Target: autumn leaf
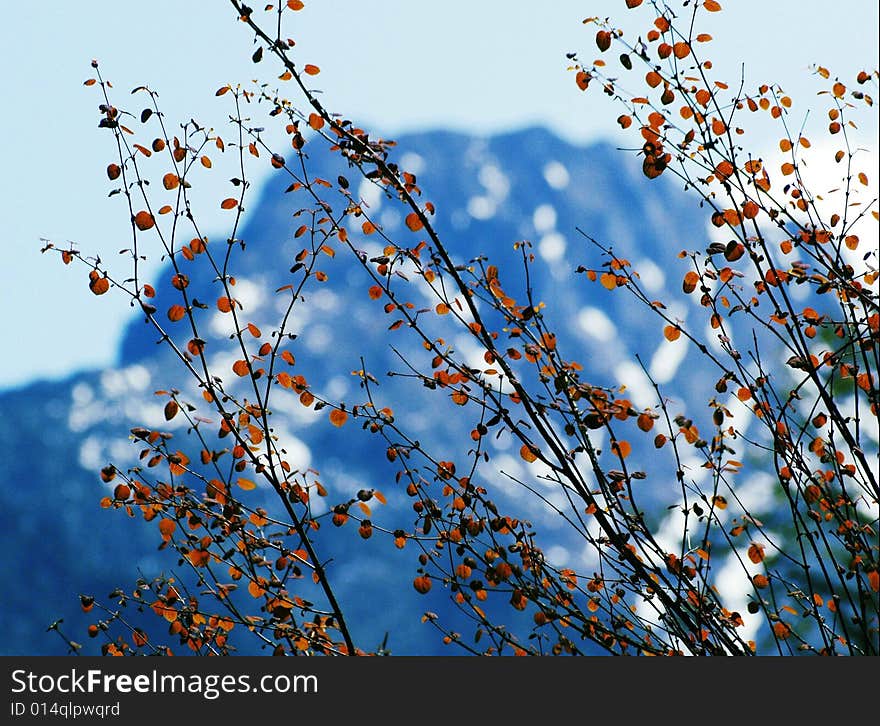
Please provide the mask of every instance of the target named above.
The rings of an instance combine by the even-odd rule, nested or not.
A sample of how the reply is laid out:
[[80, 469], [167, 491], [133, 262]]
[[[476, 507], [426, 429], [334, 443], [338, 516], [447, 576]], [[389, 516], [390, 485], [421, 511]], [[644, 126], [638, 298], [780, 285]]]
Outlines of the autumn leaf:
[[414, 212], [409, 213], [405, 220], [406, 225], [411, 231], [416, 232], [423, 228], [423, 224], [418, 214]]
[[522, 459], [529, 463], [532, 463], [536, 461], [538, 457], [537, 456], [534, 448], [528, 444], [523, 444], [520, 450], [520, 455]]
[[681, 334], [681, 330], [678, 326], [668, 325], [664, 327], [663, 332], [665, 339], [671, 342], [673, 342], [679, 338]]
[[175, 304], [168, 309], [167, 315], [168, 319], [172, 322], [177, 322], [184, 318], [186, 311], [184, 307], [180, 305]]
[[163, 176], [163, 185], [166, 190], [172, 190], [179, 186], [180, 181], [178, 176], [173, 173], [168, 173]]
[[153, 217], [148, 211], [139, 211], [134, 217], [134, 222], [137, 228], [142, 231], [148, 230], [154, 226], [155, 222]]
[[426, 575], [422, 575], [415, 578], [413, 582], [413, 585], [417, 592], [421, 594], [427, 594], [431, 589], [432, 583], [430, 577]]
[[748, 557], [753, 563], [758, 564], [764, 560], [765, 554], [765, 549], [763, 544], [752, 542], [747, 552]]

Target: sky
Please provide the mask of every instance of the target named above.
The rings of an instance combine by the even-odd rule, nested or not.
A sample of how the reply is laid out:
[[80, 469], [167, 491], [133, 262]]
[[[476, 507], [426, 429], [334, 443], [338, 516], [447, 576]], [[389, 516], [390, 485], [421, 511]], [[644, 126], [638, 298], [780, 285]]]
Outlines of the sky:
[[[129, 101], [128, 90], [144, 83], [158, 92], [166, 117], [222, 128], [229, 106], [213, 94], [223, 84], [278, 75], [267, 63], [251, 64], [252, 38], [225, 0], [152, 0], [148, 3], [48, 0], [6, 4], [0, 34], [4, 79], [4, 111], [0, 117], [5, 172], [0, 197], [0, 237], [5, 255], [0, 263], [0, 323], [3, 327], [4, 355], [0, 356], [0, 388], [14, 387], [39, 378], [60, 378], [77, 369], [113, 364], [119, 336], [133, 313], [117, 298], [92, 296], [84, 270], [63, 267], [55, 258], [40, 254], [41, 237], [110, 258], [126, 245], [130, 235], [127, 215], [107, 199], [106, 165], [113, 160], [110, 134], [97, 128], [99, 93], [83, 86], [93, 58], [99, 59], [104, 76], [114, 82], [120, 105]], [[284, 33], [296, 39], [297, 58], [321, 66], [320, 85], [327, 104], [384, 137], [434, 127], [488, 134], [540, 123], [578, 144], [618, 137], [614, 114], [595, 93], [579, 94], [566, 67], [565, 52], [576, 51], [587, 61], [595, 57], [594, 27], [581, 24], [585, 16], [610, 16], [629, 21], [623, 0], [557, 0], [540, 3], [504, 0], [448, 0], [440, 4], [402, 0], [308, 0]], [[747, 87], [764, 80], [767, 69], [794, 99], [811, 99], [817, 87], [809, 67], [818, 62], [845, 79], [878, 66], [878, 9], [864, 0], [773, 0], [726, 0], [724, 12], [708, 18], [703, 30], [712, 34], [715, 66], [735, 78], [744, 63]], [[876, 149], [876, 127], [865, 130], [867, 143]], [[219, 217], [210, 233], [225, 234]]]

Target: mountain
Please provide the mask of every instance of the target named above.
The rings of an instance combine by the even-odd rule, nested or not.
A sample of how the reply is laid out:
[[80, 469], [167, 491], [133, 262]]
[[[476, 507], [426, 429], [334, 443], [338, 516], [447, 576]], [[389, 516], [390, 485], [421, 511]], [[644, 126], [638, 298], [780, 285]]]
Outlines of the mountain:
[[[543, 129], [533, 128], [487, 138], [438, 131], [401, 137], [393, 154], [403, 168], [416, 173], [425, 197], [436, 205], [436, 227], [455, 257], [463, 263], [484, 253], [503, 271], [505, 288], [521, 288], [524, 281], [513, 242], [530, 239], [537, 257], [530, 282], [571, 357], [585, 365], [584, 378], [603, 385], [629, 384], [629, 395], [639, 407], [654, 404], [653, 393], [635, 358], [637, 353], [655, 376], [678, 400], [705, 401], [715, 381], [695, 351], [663, 341], [661, 322], [621, 290], [613, 294], [574, 271], [578, 266], [597, 267], [603, 262], [597, 250], [575, 230], [579, 227], [633, 263], [648, 294], [660, 299], [679, 286], [685, 268], [677, 253], [706, 239], [704, 220], [693, 200], [664, 179], [648, 183], [635, 158], [602, 143], [584, 148], [570, 145]], [[183, 438], [186, 432], [163, 420], [163, 400], [153, 391], [178, 386], [175, 360], [139, 316], [131, 321], [119, 346], [118, 364], [109, 369], [77, 373], [60, 382], [39, 382], [0, 393], [0, 438], [6, 450], [0, 461], [0, 523], [7, 535], [7, 555], [2, 562], [0, 608], [4, 630], [0, 650], [6, 654], [50, 654], [66, 652], [62, 640], [45, 631], [49, 623], [63, 616], [62, 630], [83, 643], [85, 624], [96, 618], [79, 613], [78, 593], [106, 594], [118, 587], [129, 590], [140, 573], [149, 578], [174, 569], [175, 557], [158, 551], [156, 529], [97, 506], [106, 489], [97, 472], [109, 460], [121, 467], [137, 457], [127, 432], [139, 425], [169, 428]], [[327, 266], [329, 280], [297, 307], [293, 322], [297, 368], [317, 388], [340, 400], [360, 398], [352, 372], [365, 364], [380, 380], [376, 395], [395, 402], [399, 422], [439, 448], [459, 439], [460, 420], [438, 413], [410, 381], [383, 375], [403, 366], [388, 342], [399, 344], [404, 357], [425, 355], [416, 342], [387, 336], [389, 320], [366, 294], [368, 285], [355, 261], [340, 253]], [[388, 546], [344, 532], [342, 550], [330, 567], [341, 598], [368, 645], [375, 644], [390, 630], [389, 646], [395, 654], [448, 652], [419, 617], [426, 608], [443, 613], [445, 594], [438, 588], [425, 599], [410, 586], [416, 565], [412, 550], [390, 555]], [[299, 466], [319, 469], [332, 499], [345, 499], [362, 487], [377, 487], [387, 494], [390, 510], [405, 518], [409, 503], [394, 487], [393, 473], [375, 439], [355, 428], [334, 429], [295, 402], [276, 411], [276, 430]], [[234, 260], [237, 289], [249, 320], [270, 329], [279, 314], [271, 292], [288, 283], [297, 244], [288, 177], [269, 181], [238, 236], [247, 242], [247, 252]], [[494, 482], [551, 536], [549, 551], [559, 562], [580, 563], [583, 547], [567, 539], [558, 517], [537, 503], [528, 501], [499, 473]], [[357, 188], [389, 234], [403, 227], [403, 216], [366, 182]], [[503, 437], [491, 445], [495, 472], [522, 473], [515, 451]], [[355, 186], [360, 181], [336, 159], [313, 158], [312, 174], [332, 180], [344, 172]], [[207, 319], [209, 352], [229, 343], [220, 321]], [[193, 296], [214, 299], [211, 276], [192, 273]], [[169, 290], [171, 273], [165, 270], [155, 280], [159, 300]], [[650, 493], [646, 501], [660, 508], [669, 502]], [[371, 255], [381, 248], [365, 238], [363, 250]], [[669, 311], [684, 321], [688, 309]]]

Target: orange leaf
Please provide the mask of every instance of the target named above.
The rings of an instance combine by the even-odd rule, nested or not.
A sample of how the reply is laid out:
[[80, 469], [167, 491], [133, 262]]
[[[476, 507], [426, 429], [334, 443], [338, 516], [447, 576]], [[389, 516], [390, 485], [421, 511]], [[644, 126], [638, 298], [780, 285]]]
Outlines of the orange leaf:
[[616, 441], [611, 444], [611, 450], [622, 459], [627, 458], [631, 452], [631, 445], [626, 441], [622, 440], [620, 441]]
[[242, 489], [246, 491], [250, 491], [256, 489], [256, 483], [248, 479], [243, 477], [239, 477], [237, 481], [237, 485]]
[[222, 209], [227, 210], [232, 209], [238, 206], [238, 201], [233, 198], [227, 198], [222, 201], [220, 205]]
[[527, 444], [524, 444], [520, 450], [520, 455], [522, 459], [529, 463], [531, 463], [537, 460], [537, 456], [533, 448]]
[[614, 290], [617, 286], [617, 276], [611, 273], [605, 272], [600, 277], [600, 281], [603, 286], [604, 287], [609, 290]]
[[421, 230], [423, 226], [422, 222], [418, 215], [414, 212], [412, 212], [405, 218], [406, 225], [411, 231], [415, 232]]
[[173, 519], [164, 518], [160, 520], [158, 527], [164, 541], [169, 541], [176, 529], [176, 523]]
[[248, 375], [249, 369], [247, 362], [245, 360], [239, 359], [233, 364], [232, 369], [237, 375], [242, 377]]
[[185, 308], [180, 305], [174, 305], [169, 308], [167, 313], [168, 319], [172, 322], [176, 322], [180, 320], [185, 316], [186, 312]]
[[330, 421], [334, 426], [339, 427], [343, 426], [347, 420], [348, 416], [346, 412], [339, 409], [334, 409], [330, 411], [329, 417]]
[[678, 339], [681, 334], [681, 330], [676, 326], [668, 325], [664, 327], [663, 332], [664, 336], [668, 341], [672, 342]]
[[749, 558], [753, 563], [758, 564], [762, 562], [765, 556], [764, 551], [764, 545], [758, 543], [752, 542], [747, 552]]
[[97, 272], [93, 270], [90, 274], [90, 281], [89, 286], [94, 295], [101, 295], [107, 292], [110, 286], [109, 280], [105, 277], [100, 277]]
[[138, 229], [142, 231], [145, 231], [153, 227], [155, 223], [152, 215], [146, 211], [139, 211], [134, 218], [134, 222]]
[[168, 173], [163, 176], [163, 185], [166, 190], [172, 190], [176, 188], [179, 184], [179, 178], [176, 174]]
[[320, 72], [320, 68], [316, 66], [311, 64], [304, 65], [304, 72], [309, 75], [314, 76], [318, 75]]
[[703, 5], [706, 10], [710, 12], [717, 12], [722, 9], [720, 4], [715, 0], [705, 0]]
[[749, 199], [743, 206], [743, 216], [747, 219], [753, 219], [758, 215], [759, 211], [759, 207], [757, 203]]
[[725, 159], [717, 165], [715, 169], [715, 173], [718, 178], [723, 181], [732, 175], [735, 170], [733, 164]]
[[430, 591], [432, 584], [430, 577], [427, 575], [423, 575], [414, 579], [413, 584], [414, 588], [421, 594], [425, 594]]

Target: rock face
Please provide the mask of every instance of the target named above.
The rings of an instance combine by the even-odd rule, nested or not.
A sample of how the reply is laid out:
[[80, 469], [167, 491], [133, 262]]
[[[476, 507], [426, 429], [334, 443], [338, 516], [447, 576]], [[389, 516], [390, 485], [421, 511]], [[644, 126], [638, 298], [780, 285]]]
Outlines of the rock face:
[[[435, 131], [399, 139], [395, 155], [401, 167], [417, 173], [420, 187], [437, 208], [437, 229], [461, 262], [485, 253], [505, 272], [505, 287], [517, 288], [523, 282], [512, 243], [530, 239], [537, 257], [531, 283], [571, 356], [586, 366], [585, 377], [605, 386], [628, 382], [630, 397], [641, 407], [653, 404], [653, 393], [635, 358], [636, 353], [677, 400], [696, 400], [715, 382], [693, 350], [664, 342], [661, 323], [626, 294], [611, 294], [574, 272], [577, 265], [599, 266], [599, 252], [575, 230], [579, 227], [634, 263], [649, 294], [658, 299], [679, 285], [685, 267], [676, 252], [705, 238], [703, 219], [694, 202], [664, 180], [647, 183], [633, 159], [608, 146], [574, 147], [538, 128], [486, 139]], [[86, 639], [76, 596], [83, 592], [103, 596], [118, 586], [129, 590], [140, 573], [148, 577], [175, 569], [174, 555], [155, 551], [159, 540], [155, 529], [97, 506], [106, 489], [97, 472], [109, 460], [122, 467], [137, 455], [127, 436], [133, 425], [166, 426], [155, 390], [177, 386], [175, 362], [140, 319], [133, 320], [120, 344], [118, 364], [109, 370], [80, 372], [61, 382], [39, 382], [0, 394], [0, 436], [6, 454], [0, 459], [0, 515], [8, 546], [2, 565], [0, 608], [4, 631], [0, 652], [7, 654], [63, 654], [65, 645], [45, 627], [64, 616], [63, 629], [80, 642]], [[366, 293], [368, 285], [352, 261], [334, 260], [330, 279], [297, 309], [293, 326], [298, 370], [316, 387], [339, 399], [360, 397], [350, 371], [361, 368], [361, 357], [380, 380], [379, 395], [391, 398], [403, 424], [438, 445], [462, 439], [456, 419], [432, 415], [412, 383], [382, 377], [402, 365], [389, 346], [388, 320]], [[421, 600], [411, 587], [416, 557], [341, 531], [343, 542], [334, 553], [334, 581], [368, 647], [378, 644], [387, 630], [392, 653], [445, 653], [433, 629], [418, 622], [425, 608], [443, 613], [448, 594], [439, 589]], [[318, 468], [333, 498], [345, 499], [362, 486], [380, 487], [404, 517], [409, 508], [405, 497], [394, 492], [393, 473], [370, 437], [355, 426], [336, 431], [298, 405], [280, 408], [276, 425], [298, 465]], [[270, 182], [246, 218], [247, 251], [233, 267], [249, 319], [268, 326], [278, 318], [272, 291], [289, 282], [289, 271], [296, 249], [292, 202], [281, 182]], [[583, 546], [569, 541], [556, 516], [536, 502], [526, 502], [501, 473], [524, 474], [515, 450], [502, 437], [490, 449], [498, 484], [546, 532], [545, 551], [561, 563], [581, 564]], [[402, 226], [402, 214], [366, 184], [359, 190], [389, 232]], [[210, 320], [209, 349], [219, 351], [226, 340], [222, 326]], [[344, 171], [316, 158], [312, 173], [329, 179]], [[210, 279], [192, 278], [193, 294], [210, 299]], [[646, 504], [668, 505], [665, 495], [646, 495]], [[171, 275], [162, 273], [155, 284], [161, 295]], [[414, 342], [402, 343], [404, 354], [420, 355]], [[672, 315], [685, 320], [689, 311], [683, 307]], [[364, 251], [372, 252], [376, 244], [364, 238]]]

